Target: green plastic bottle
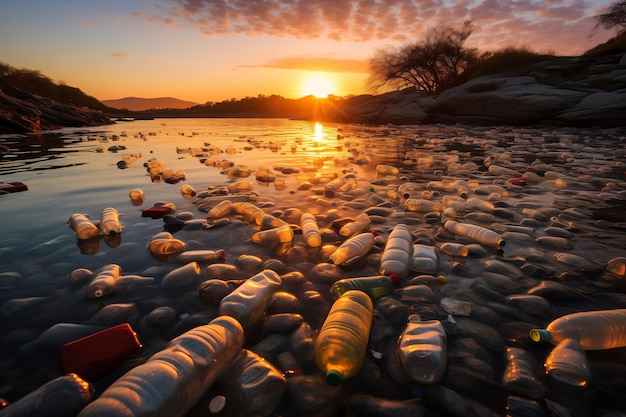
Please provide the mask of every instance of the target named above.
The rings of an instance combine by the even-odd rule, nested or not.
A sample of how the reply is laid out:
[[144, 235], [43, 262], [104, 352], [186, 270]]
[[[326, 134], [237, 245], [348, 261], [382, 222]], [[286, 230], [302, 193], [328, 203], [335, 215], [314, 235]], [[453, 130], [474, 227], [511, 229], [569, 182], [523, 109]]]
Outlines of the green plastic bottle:
[[389, 276], [380, 275], [340, 279], [333, 284], [330, 289], [331, 294], [336, 297], [340, 297], [346, 292], [350, 290], [359, 290], [365, 292], [373, 301], [383, 296], [394, 292], [394, 286], [399, 281], [395, 273]]
[[338, 385], [341, 381], [352, 377], [358, 373], [365, 359], [373, 317], [373, 304], [370, 296], [360, 290], [351, 290], [344, 294], [334, 302], [316, 340], [314, 347], [314, 354], [315, 362], [319, 370], [325, 374], [327, 384], [334, 386]]

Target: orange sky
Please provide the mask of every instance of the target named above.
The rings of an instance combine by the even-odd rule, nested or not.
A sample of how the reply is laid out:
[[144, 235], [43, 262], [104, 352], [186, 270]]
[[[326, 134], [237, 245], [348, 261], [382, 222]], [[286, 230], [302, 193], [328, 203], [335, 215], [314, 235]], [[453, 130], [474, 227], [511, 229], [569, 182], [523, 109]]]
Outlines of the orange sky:
[[525, 46], [537, 51], [568, 55], [579, 54], [611, 37], [612, 33], [600, 32], [591, 39], [587, 36], [597, 21], [593, 17], [614, 2], [575, 0], [473, 0], [458, 1], [434, 0], [313, 0], [298, 2], [283, 0], [162, 0], [151, 1], [103, 0], [1, 0], [0, 5], [0, 61], [16, 67], [37, 70], [57, 82], [64, 82], [102, 100], [126, 97], [174, 97], [199, 103], [251, 96], [276, 94], [296, 99], [310, 93], [342, 95], [367, 93], [368, 61], [378, 48], [397, 46], [420, 37], [424, 30], [443, 23], [460, 29], [465, 20], [473, 19], [474, 30], [466, 46], [489, 50], [510, 46]]

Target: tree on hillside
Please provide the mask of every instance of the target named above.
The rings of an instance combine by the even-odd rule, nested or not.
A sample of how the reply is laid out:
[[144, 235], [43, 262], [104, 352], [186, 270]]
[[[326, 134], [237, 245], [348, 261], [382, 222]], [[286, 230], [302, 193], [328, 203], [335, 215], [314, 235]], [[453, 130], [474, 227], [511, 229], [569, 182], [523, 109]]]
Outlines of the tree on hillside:
[[601, 27], [607, 30], [617, 29], [619, 34], [623, 33], [626, 29], [626, 1], [619, 1], [614, 4], [611, 7], [606, 13], [595, 16], [598, 22], [591, 32], [591, 36]]
[[455, 81], [462, 72], [475, 64], [480, 60], [481, 56], [477, 50], [464, 47], [465, 42], [472, 32], [472, 22], [467, 20], [460, 31], [445, 25], [432, 28], [420, 42], [413, 42], [399, 48], [390, 48], [377, 50], [374, 57], [370, 59], [370, 73], [369, 84], [376, 90], [384, 88], [399, 89], [411, 87], [430, 93], [440, 92], [453, 85]]

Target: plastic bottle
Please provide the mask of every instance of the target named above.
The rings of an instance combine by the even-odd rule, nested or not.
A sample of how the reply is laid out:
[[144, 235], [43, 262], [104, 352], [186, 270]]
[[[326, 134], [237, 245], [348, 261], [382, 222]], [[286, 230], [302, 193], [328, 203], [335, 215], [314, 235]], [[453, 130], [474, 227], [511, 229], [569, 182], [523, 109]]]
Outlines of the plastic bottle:
[[617, 257], [610, 260], [607, 264], [607, 269], [610, 273], [615, 274], [622, 277], [626, 277], [626, 257]]
[[314, 346], [314, 358], [318, 369], [324, 373], [327, 384], [334, 386], [339, 384], [343, 380], [351, 378], [358, 373], [365, 359], [373, 317], [373, 305], [369, 296], [361, 291], [354, 290], [348, 291], [334, 302], [321, 328]]
[[407, 225], [403, 224], [397, 224], [389, 235], [384, 249], [381, 256], [379, 272], [383, 275], [395, 274], [400, 279], [406, 278], [410, 271], [412, 255], [413, 255], [413, 238]]
[[483, 245], [499, 248], [505, 245], [505, 241], [501, 238], [500, 234], [493, 231], [477, 225], [457, 222], [449, 219], [444, 225], [445, 230], [453, 234], [470, 238]]
[[272, 245], [278, 243], [287, 243], [293, 241], [294, 235], [293, 230], [289, 224], [282, 225], [283, 226], [257, 232], [252, 235], [252, 242], [263, 245]]
[[152, 257], [158, 260], [166, 261], [177, 256], [186, 250], [186, 245], [183, 241], [176, 239], [169, 232], [163, 232], [155, 235], [148, 243], [148, 249]]
[[199, 326], [170, 341], [166, 347], [152, 356], [144, 363], [135, 367], [114, 382], [95, 400], [80, 412], [79, 417], [91, 417], [102, 416], [119, 417], [156, 416], [180, 417], [186, 415], [206, 391], [223, 373], [242, 351], [244, 335], [243, 329], [236, 319], [226, 316], [220, 316], [205, 325]]
[[223, 249], [215, 250], [210, 250], [201, 250], [185, 251], [176, 256], [176, 260], [178, 263], [201, 262], [205, 263], [210, 262], [223, 261], [226, 257], [226, 253]]
[[466, 245], [458, 243], [452, 242], [445, 242], [439, 246], [439, 250], [443, 253], [447, 254], [451, 256], [463, 257], [467, 257], [469, 254], [469, 249]]
[[102, 267], [99, 271], [95, 273], [91, 281], [87, 286], [85, 290], [85, 296], [90, 299], [99, 298], [114, 293], [117, 279], [121, 276], [121, 267], [116, 264], [109, 264]]
[[351, 237], [345, 240], [329, 257], [328, 263], [340, 265], [353, 258], [364, 255], [371, 250], [374, 244], [375, 233], [371, 233], [362, 233]]
[[411, 314], [407, 324], [398, 341], [397, 352], [403, 369], [412, 380], [424, 384], [434, 384], [440, 382], [444, 377], [447, 365], [447, 337], [442, 324], [439, 320], [432, 320], [422, 321], [418, 314]]
[[439, 202], [430, 200], [413, 198], [409, 198], [404, 201], [404, 206], [407, 211], [416, 212], [442, 212], [442, 207]]
[[196, 196], [197, 194], [196, 190], [191, 186], [187, 184], [183, 184], [180, 188], [181, 194], [184, 198], [191, 198]]
[[247, 202], [233, 202], [233, 211], [238, 214], [241, 214], [248, 223], [260, 224], [260, 219], [265, 213], [262, 209], [251, 203]]
[[548, 342], [555, 345], [567, 338], [571, 338], [577, 340], [584, 350], [602, 350], [626, 346], [626, 309], [616, 309], [614, 310], [602, 310], [573, 313], [558, 318], [549, 323], [546, 329], [531, 329], [530, 334], [531, 339], [536, 342]]
[[162, 286], [165, 288], [177, 288], [196, 283], [200, 279], [201, 271], [199, 264], [193, 260], [169, 272], [162, 278]]
[[233, 204], [230, 200], [223, 200], [217, 204], [213, 207], [207, 212], [207, 217], [211, 219], [223, 218], [228, 216], [234, 211]]
[[388, 176], [398, 176], [399, 174], [399, 169], [393, 166], [389, 165], [384, 165], [380, 164], [382, 165], [377, 165], [376, 170], [377, 176], [381, 177]]
[[68, 221], [69, 227], [75, 232], [78, 239], [81, 240], [86, 240], [98, 237], [100, 233], [96, 225], [92, 223], [86, 215], [77, 213], [71, 215]]
[[397, 284], [398, 280], [396, 276], [392, 274], [391, 276], [379, 275], [373, 276], [349, 278], [341, 279], [333, 283], [330, 289], [330, 293], [336, 297], [340, 297], [346, 292], [350, 290], [359, 290], [369, 295], [372, 301], [386, 295], [394, 293], [394, 285]]
[[437, 274], [439, 270], [439, 256], [436, 248], [432, 246], [423, 244], [414, 244], [413, 247], [410, 268], [412, 271], [422, 274]]
[[38, 416], [44, 417], [63, 416], [74, 416], [91, 400], [94, 390], [90, 383], [86, 381], [74, 373], [71, 373], [51, 380], [13, 403], [9, 404], [6, 408], [0, 408], [0, 414], [5, 417], [15, 417]]
[[101, 215], [100, 224], [100, 230], [104, 236], [115, 236], [122, 232], [122, 227], [119, 220], [119, 215], [118, 211], [114, 208], [104, 208]]
[[266, 269], [256, 275], [248, 279], [241, 285], [221, 300], [219, 307], [219, 314], [228, 315], [237, 319], [245, 328], [249, 328], [258, 322], [263, 316], [270, 301], [272, 296], [280, 287], [282, 282], [280, 277], [274, 270]]
[[546, 375], [550, 378], [568, 385], [582, 387], [587, 386], [591, 381], [591, 371], [587, 359], [586, 353], [578, 341], [567, 337], [556, 345], [546, 359], [544, 364]]
[[310, 213], [304, 213], [301, 217], [300, 222], [301, 224], [302, 234], [306, 242], [309, 247], [319, 247], [322, 242], [320, 231], [318, 226], [317, 221], [314, 215]]
[[341, 236], [348, 237], [367, 231], [370, 227], [371, 221], [370, 217], [365, 213], [360, 213], [354, 221], [346, 224], [340, 228], [339, 233]]
[[129, 196], [131, 200], [131, 204], [134, 206], [138, 206], [143, 204], [145, 200], [145, 196], [143, 190], [142, 190], [138, 188], [134, 188], [136, 189], [133, 189], [129, 192]]

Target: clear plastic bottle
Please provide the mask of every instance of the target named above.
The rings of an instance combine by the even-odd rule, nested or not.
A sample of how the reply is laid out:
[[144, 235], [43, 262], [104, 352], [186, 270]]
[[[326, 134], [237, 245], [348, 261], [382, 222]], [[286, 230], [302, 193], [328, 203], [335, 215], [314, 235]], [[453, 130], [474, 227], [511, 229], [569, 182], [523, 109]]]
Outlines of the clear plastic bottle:
[[118, 211], [114, 208], [104, 208], [101, 214], [100, 225], [100, 230], [104, 236], [115, 236], [122, 232], [122, 227], [119, 220], [119, 215]]
[[286, 224], [280, 227], [264, 230], [257, 232], [252, 235], [252, 242], [263, 245], [272, 245], [278, 243], [287, 243], [293, 241], [294, 235], [293, 230], [289, 224]]
[[148, 245], [148, 249], [152, 257], [158, 260], [164, 260], [166, 261], [176, 257], [186, 249], [186, 244], [182, 241], [178, 239], [172, 238], [157, 238], [150, 240]]
[[469, 238], [483, 245], [499, 248], [505, 245], [505, 241], [502, 239], [501, 235], [489, 229], [477, 225], [466, 223], [462, 223], [451, 220], [448, 220], [444, 225], [445, 230], [453, 234]]
[[407, 211], [416, 212], [420, 212], [424, 213], [429, 212], [442, 212], [442, 207], [440, 203], [436, 201], [424, 199], [409, 198], [404, 201], [404, 206]]
[[396, 276], [392, 274], [391, 276], [379, 275], [373, 276], [349, 278], [341, 279], [333, 283], [330, 289], [330, 293], [336, 297], [340, 297], [346, 292], [350, 290], [359, 290], [369, 295], [372, 300], [376, 299], [394, 292], [394, 285], [397, 284], [398, 280]]
[[90, 299], [99, 298], [114, 293], [117, 279], [121, 276], [121, 267], [117, 264], [109, 264], [102, 267], [99, 271], [95, 273], [91, 281], [87, 286], [85, 290], [85, 296]]
[[185, 251], [176, 256], [176, 261], [179, 263], [200, 262], [198, 263], [204, 262], [202, 263], [221, 261], [226, 258], [226, 253], [223, 249], [215, 250], [201, 250]]
[[381, 256], [379, 272], [383, 275], [395, 274], [400, 279], [406, 278], [410, 271], [413, 252], [413, 238], [407, 225], [403, 224], [397, 224], [388, 236], [386, 244]]
[[71, 215], [68, 221], [69, 227], [75, 232], [78, 239], [81, 240], [86, 240], [98, 237], [100, 232], [95, 224], [91, 222], [87, 216], [79, 213], [76, 213]]
[[546, 329], [531, 329], [530, 334], [531, 339], [536, 342], [548, 342], [555, 345], [567, 338], [571, 338], [577, 340], [584, 350], [601, 350], [622, 347], [626, 347], [626, 309], [616, 309], [612, 310], [599, 310], [573, 313], [558, 318], [549, 323]]
[[301, 224], [302, 234], [306, 242], [309, 247], [318, 247], [322, 244], [322, 239], [317, 221], [314, 215], [310, 213], [304, 213], [301, 217], [300, 222]]
[[265, 313], [272, 296], [280, 287], [282, 282], [280, 277], [274, 270], [266, 269], [247, 280], [232, 292], [222, 299], [219, 306], [219, 314], [228, 315], [236, 318], [246, 329], [259, 322]]
[[372, 249], [374, 243], [375, 233], [362, 233], [351, 237], [345, 240], [329, 257], [328, 263], [340, 265], [351, 259], [352, 259], [358, 256], [363, 256]]
[[200, 279], [201, 271], [199, 264], [194, 261], [192, 261], [167, 273], [163, 278], [161, 283], [164, 288], [177, 288], [196, 283]]
[[412, 380], [424, 384], [434, 384], [440, 382], [444, 377], [447, 365], [447, 337], [442, 324], [439, 320], [432, 320], [422, 321], [418, 314], [412, 314], [409, 318], [407, 325], [398, 340], [397, 352], [403, 369]]
[[451, 256], [466, 257], [469, 255], [469, 249], [466, 245], [458, 243], [452, 242], [445, 242], [439, 246], [439, 250], [443, 253], [447, 254]]
[[80, 412], [79, 417], [93, 417], [106, 415], [112, 417], [162, 416], [179, 417], [186, 415], [211, 385], [217, 380], [239, 355], [243, 346], [244, 332], [239, 322], [232, 317], [220, 316], [205, 325], [199, 326], [170, 341], [166, 347], [152, 356], [144, 363], [133, 368], [113, 383], [95, 400]]
[[226, 217], [231, 214], [234, 210], [232, 200], [223, 200], [217, 204], [213, 207], [207, 212], [207, 218], [214, 219]]
[[131, 200], [131, 204], [134, 206], [138, 206], [143, 204], [145, 200], [145, 196], [143, 190], [142, 190], [138, 188], [134, 188], [136, 189], [133, 189], [129, 192], [129, 196]]
[[180, 188], [181, 194], [184, 198], [191, 198], [196, 196], [197, 194], [196, 190], [191, 186], [187, 184], [183, 184]]
[[371, 222], [370, 216], [365, 213], [360, 213], [354, 221], [346, 224], [340, 228], [339, 233], [341, 236], [348, 237], [353, 236], [366, 231], [369, 229]]
[[414, 272], [422, 274], [437, 274], [439, 270], [439, 256], [436, 248], [433, 246], [422, 244], [414, 244], [412, 254], [410, 269]]
[[568, 385], [580, 387], [587, 386], [591, 381], [591, 371], [587, 359], [586, 353], [578, 341], [567, 337], [557, 344], [552, 350], [546, 359], [544, 364], [546, 375], [550, 378]]
[[314, 354], [315, 362], [319, 370], [325, 374], [326, 382], [330, 385], [336, 386], [343, 380], [353, 377], [360, 369], [365, 359], [373, 317], [373, 304], [369, 296], [361, 290], [348, 291], [334, 302], [321, 328], [314, 346]]

